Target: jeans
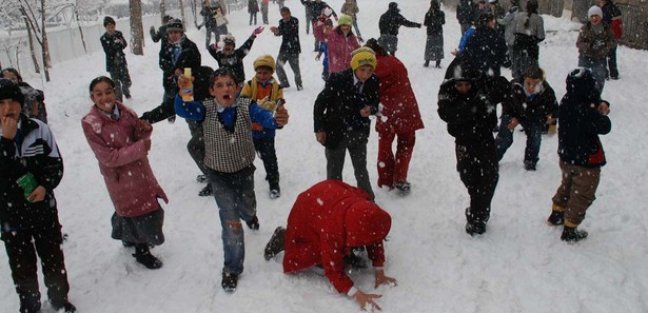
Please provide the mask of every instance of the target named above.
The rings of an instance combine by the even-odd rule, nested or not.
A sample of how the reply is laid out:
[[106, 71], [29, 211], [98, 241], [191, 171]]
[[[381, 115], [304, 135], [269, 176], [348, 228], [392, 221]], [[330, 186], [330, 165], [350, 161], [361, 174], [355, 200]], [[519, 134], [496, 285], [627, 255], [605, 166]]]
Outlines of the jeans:
[[241, 219], [247, 222], [251, 222], [256, 214], [256, 201], [254, 187], [254, 175], [255, 167], [252, 165], [235, 173], [221, 173], [208, 168], [207, 173], [219, 211], [219, 215], [222, 229], [222, 237], [224, 253], [224, 262], [223, 273], [230, 273], [239, 274], [243, 272], [243, 264], [245, 256], [244, 235]]
[[[543, 127], [542, 125], [525, 124], [523, 126], [527, 139], [525, 151], [524, 162], [527, 163], [536, 164], [539, 159], [538, 157], [541, 143], [541, 135]], [[497, 153], [497, 160], [500, 161], [505, 153], [512, 144], [513, 142], [514, 130], [509, 129], [507, 126], [511, 121], [511, 117], [507, 114], [503, 114], [496, 139], [495, 138]]]
[[276, 70], [278, 78], [282, 86], [288, 86], [290, 85], [288, 81], [286, 73], [284, 69], [284, 65], [287, 61], [293, 70], [297, 87], [302, 87], [302, 82], [299, 64], [299, 54], [288, 54], [280, 52], [277, 58], [276, 66]]
[[368, 135], [360, 131], [350, 131], [340, 142], [335, 148], [326, 148], [325, 152], [327, 161], [327, 179], [343, 180], [342, 175], [347, 149], [349, 152], [354, 170], [355, 177], [357, 181], [357, 186], [367, 192], [373, 199], [374, 195], [370, 182], [367, 166], [367, 151]]
[[275, 138], [273, 137], [271, 138], [261, 138], [253, 140], [255, 148], [260, 157], [263, 162], [266, 173], [266, 179], [270, 185], [270, 189], [279, 189], [279, 176], [278, 165], [275, 147]]
[[605, 80], [607, 72], [607, 63], [605, 58], [600, 60], [595, 60], [588, 57], [579, 56], [578, 66], [587, 68], [591, 71], [592, 75], [595, 80], [595, 86], [599, 93], [602, 93], [605, 84]]

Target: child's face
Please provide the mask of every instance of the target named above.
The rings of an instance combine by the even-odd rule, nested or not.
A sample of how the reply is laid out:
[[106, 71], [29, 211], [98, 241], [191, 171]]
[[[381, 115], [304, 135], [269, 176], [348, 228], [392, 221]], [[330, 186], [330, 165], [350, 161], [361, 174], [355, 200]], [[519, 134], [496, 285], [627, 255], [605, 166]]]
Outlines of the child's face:
[[19, 118], [21, 111], [21, 106], [19, 102], [13, 99], [9, 98], [0, 100], [0, 125], [2, 124], [2, 120], [9, 118], [13, 119], [17, 121]]
[[323, 31], [326, 34], [330, 33], [330, 32], [333, 28], [333, 26], [328, 24], [325, 24]]
[[537, 79], [526, 77], [524, 80], [524, 85], [525, 91], [529, 94], [533, 94], [537, 93], [542, 81], [541, 79]]
[[455, 82], [454, 86], [458, 93], [463, 94], [468, 94], [472, 87], [472, 85], [470, 81], [458, 81], [456, 82]]
[[597, 25], [601, 23], [602, 19], [602, 17], [598, 15], [592, 15], [589, 19], [592, 25]]
[[219, 76], [214, 80], [213, 84], [210, 88], [210, 93], [220, 105], [227, 107], [232, 106], [236, 99], [237, 85], [235, 81], [229, 76], [225, 75], [226, 76]]
[[179, 42], [182, 37], [182, 32], [173, 30], [174, 31], [169, 31], [167, 34], [169, 42], [172, 44]]
[[286, 21], [290, 20], [291, 16], [291, 13], [286, 11], [282, 11], [281, 14], [283, 20]]
[[263, 82], [267, 81], [272, 78], [273, 72], [269, 68], [265, 67], [258, 67], [255, 72], [256, 72], [256, 77], [258, 81], [262, 81]]
[[346, 34], [350, 32], [351, 30], [351, 26], [349, 25], [341, 25], [339, 26], [341, 31]]
[[224, 45], [223, 52], [226, 55], [230, 55], [234, 53], [235, 48], [234, 44], [229, 44], [229, 43]]
[[358, 68], [354, 71], [356, 78], [361, 81], [364, 82], [371, 77], [374, 71], [374, 70], [371, 66], [365, 65]]
[[112, 113], [114, 109], [115, 103], [115, 92], [113, 87], [108, 83], [102, 81], [95, 85], [91, 93], [90, 98], [99, 109], [104, 112], [108, 113]]
[[115, 24], [109, 24], [105, 26], [105, 29], [108, 34], [112, 34], [114, 33], [116, 28]]

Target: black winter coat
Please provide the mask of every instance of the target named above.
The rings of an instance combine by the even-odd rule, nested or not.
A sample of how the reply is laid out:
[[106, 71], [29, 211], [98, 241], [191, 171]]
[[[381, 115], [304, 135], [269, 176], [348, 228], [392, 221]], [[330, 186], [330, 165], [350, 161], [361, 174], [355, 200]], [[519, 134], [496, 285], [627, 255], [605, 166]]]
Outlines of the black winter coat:
[[558, 153], [561, 160], [570, 164], [588, 167], [599, 167], [606, 164], [605, 154], [600, 140], [598, 135], [610, 133], [611, 127], [611, 122], [608, 117], [598, 112], [595, 105], [601, 101], [596, 97], [591, 97], [579, 95], [579, 93], [568, 90], [567, 94], [562, 98], [559, 108], [559, 119], [558, 136], [559, 140]]
[[472, 5], [470, 0], [461, 0], [456, 10], [456, 17], [460, 24], [472, 24], [473, 20], [473, 10]]
[[332, 13], [332, 15], [336, 17], [337, 19], [337, 15], [333, 8], [328, 5], [325, 1], [316, 2], [311, 0], [300, 0], [303, 5], [308, 9], [310, 13], [312, 18], [311, 22], [313, 22], [317, 21], [317, 20], [321, 14], [323, 9], [327, 8], [327, 7], [331, 9]]
[[301, 49], [299, 37], [299, 22], [297, 18], [291, 17], [287, 22], [281, 19], [277, 28], [278, 30], [275, 36], [282, 36], [282, 42], [280, 48], [280, 54], [297, 55], [301, 53]]
[[328, 148], [335, 148], [347, 133], [352, 130], [361, 131], [369, 135], [371, 120], [367, 117], [362, 117], [359, 112], [363, 107], [367, 105], [371, 107], [371, 114], [378, 113], [379, 93], [379, 79], [374, 75], [364, 82], [362, 94], [357, 94], [354, 85], [354, 74], [352, 68], [345, 71], [334, 73], [326, 83], [325, 88], [321, 91], [316, 99], [314, 107], [314, 132], [325, 131], [327, 135], [325, 146]]
[[[49, 227], [59, 227], [57, 213], [56, 201], [53, 190], [57, 187], [63, 176], [63, 162], [53, 136], [47, 125], [39, 121], [20, 115], [21, 123], [22, 143], [19, 147], [16, 140], [10, 140], [3, 137], [0, 138], [0, 226], [3, 239], [8, 232], [20, 230], [36, 230]], [[46, 191], [45, 199], [41, 202], [31, 203], [27, 201], [22, 188], [17, 184], [17, 180], [27, 173], [32, 173], [38, 185], [45, 187]]]
[[211, 55], [217, 62], [220, 68], [228, 68], [234, 72], [236, 79], [237, 84], [242, 84], [245, 80], [245, 74], [243, 65], [243, 61], [244, 57], [248, 54], [251, 48], [256, 37], [252, 36], [247, 40], [237, 49], [230, 55], [226, 55], [221, 51], [216, 50], [213, 46], [208, 47], [208, 51]]
[[443, 30], [441, 26], [445, 24], [445, 16], [444, 12], [439, 10], [435, 12], [429, 11], [427, 13], [424, 20], [424, 24], [427, 28], [427, 35], [435, 35], [442, 34]]
[[421, 28], [422, 24], [413, 22], [406, 19], [400, 14], [398, 9], [388, 9], [388, 11], [382, 15], [379, 20], [379, 26], [380, 34], [391, 35], [398, 36], [400, 26], [411, 27], [416, 27]]
[[558, 105], [554, 91], [546, 81], [543, 81], [540, 93], [529, 96], [525, 93], [523, 79], [517, 79], [512, 81], [511, 96], [509, 100], [503, 103], [503, 109], [505, 113], [518, 119], [522, 126], [526, 128], [532, 125], [542, 125], [546, 124], [547, 116], [558, 117]]
[[177, 92], [177, 81], [174, 73], [176, 69], [183, 69], [187, 67], [191, 68], [195, 72], [201, 65], [201, 55], [195, 43], [184, 36], [179, 43], [180, 51], [181, 51], [179, 56], [175, 62], [173, 62], [173, 52], [176, 45], [168, 44], [165, 49], [159, 52], [159, 67], [163, 70], [164, 76], [163, 84], [165, 91], [173, 93]]
[[447, 127], [448, 133], [454, 137], [457, 144], [469, 146], [480, 146], [484, 144], [494, 143], [493, 130], [497, 124], [497, 119], [495, 106], [484, 92], [478, 89], [477, 83], [473, 82], [473, 86], [468, 94], [461, 94], [454, 88], [455, 80], [448, 80], [441, 85], [438, 97], [438, 113], [441, 119], [447, 123]]
[[123, 51], [127, 46], [127, 42], [120, 31], [115, 31], [112, 35], [107, 33], [103, 34], [100, 39], [103, 49], [106, 55], [106, 71], [111, 72], [123, 67], [127, 66], [125, 55]]
[[507, 49], [506, 43], [502, 35], [495, 30], [488, 27], [481, 27], [476, 30], [474, 34], [468, 42], [463, 52], [465, 56], [474, 67], [484, 74], [488, 74], [491, 70], [495, 76], [499, 76], [501, 66], [506, 59]]

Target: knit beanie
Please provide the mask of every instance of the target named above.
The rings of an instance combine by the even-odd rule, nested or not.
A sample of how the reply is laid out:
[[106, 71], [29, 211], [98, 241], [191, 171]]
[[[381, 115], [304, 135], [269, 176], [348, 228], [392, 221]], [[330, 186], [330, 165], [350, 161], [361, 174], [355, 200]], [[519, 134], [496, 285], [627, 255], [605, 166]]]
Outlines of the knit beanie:
[[377, 60], [374, 51], [370, 48], [365, 46], [357, 49], [352, 52], [351, 67], [354, 71], [361, 66], [370, 65], [374, 71], [377, 65]]
[[257, 68], [262, 67], [266, 67], [271, 69], [274, 73], [276, 64], [274, 58], [270, 55], [262, 55], [255, 60], [253, 64], [253, 65], [255, 72]]
[[116, 24], [115, 20], [111, 17], [109, 16], [107, 16], [104, 18], [103, 25], [105, 27], [110, 24], [116, 25]]
[[11, 99], [16, 101], [20, 103], [21, 107], [24, 103], [24, 96], [19, 87], [19, 86], [12, 81], [8, 79], [0, 78], [0, 100]]
[[338, 26], [345, 25], [352, 26], [353, 21], [352, 17], [344, 14], [341, 14], [338, 20]]
[[599, 7], [595, 5], [591, 7], [590, 7], [588, 11], [588, 18], [592, 17], [592, 16], [596, 15], [600, 17], [602, 17], [603, 16], [602, 9]]
[[175, 19], [167, 23], [167, 27], [166, 30], [167, 32], [174, 31], [184, 32], [184, 27], [182, 21], [179, 19]]

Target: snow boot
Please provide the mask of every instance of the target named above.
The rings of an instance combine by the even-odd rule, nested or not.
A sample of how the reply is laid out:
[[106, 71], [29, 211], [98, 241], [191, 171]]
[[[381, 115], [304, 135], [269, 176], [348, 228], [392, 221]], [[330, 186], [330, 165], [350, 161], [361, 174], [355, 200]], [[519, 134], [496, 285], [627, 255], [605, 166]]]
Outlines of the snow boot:
[[266, 245], [264, 251], [264, 257], [266, 261], [268, 261], [279, 253], [284, 250], [284, 242], [286, 229], [280, 226], [275, 229], [275, 230], [272, 236], [269, 241]]
[[436, 60], [435, 67], [435, 68], [439, 68], [440, 70], [441, 66], [441, 60]]
[[236, 291], [238, 280], [238, 274], [232, 273], [227, 273], [223, 272], [222, 275], [222, 280], [221, 285], [225, 292], [232, 293]]
[[536, 171], [536, 163], [531, 161], [526, 161], [525, 160], [524, 165], [525, 170], [530, 171]]
[[484, 222], [476, 221], [470, 222], [472, 221], [468, 221], [466, 224], [466, 231], [470, 236], [480, 235], [486, 232], [486, 223]]
[[552, 211], [552, 212], [548, 218], [547, 221], [550, 225], [556, 226], [563, 225], [564, 223], [564, 212]]
[[76, 307], [68, 301], [67, 300], [59, 301], [61, 302], [57, 301], [50, 300], [50, 302], [52, 306], [57, 313], [73, 313], [77, 312]]
[[208, 180], [207, 176], [203, 174], [201, 174], [196, 176], [196, 181], [199, 183], [206, 183]]
[[425, 62], [423, 66], [425, 67], [429, 67], [430, 60], [425, 60]]
[[135, 257], [136, 261], [144, 266], [149, 269], [158, 269], [162, 267], [163, 263], [156, 257], [151, 254], [148, 245], [144, 244], [137, 244], [136, 247], [136, 252], [131, 256]]
[[213, 195], [213, 193], [212, 189], [211, 184], [207, 184], [199, 193], [198, 195], [201, 197], [208, 197]]
[[581, 230], [576, 229], [576, 227], [572, 227], [564, 226], [563, 231], [561, 235], [561, 240], [569, 242], [576, 242], [581, 240], [587, 238], [588, 234], [587, 231]]
[[250, 221], [246, 221], [247, 226], [252, 230], [258, 230], [260, 226], [257, 216], [255, 215]]
[[407, 196], [411, 191], [411, 184], [408, 182], [403, 182], [401, 183], [397, 183], [395, 184], [395, 188], [399, 190], [399, 194], [402, 196]]

